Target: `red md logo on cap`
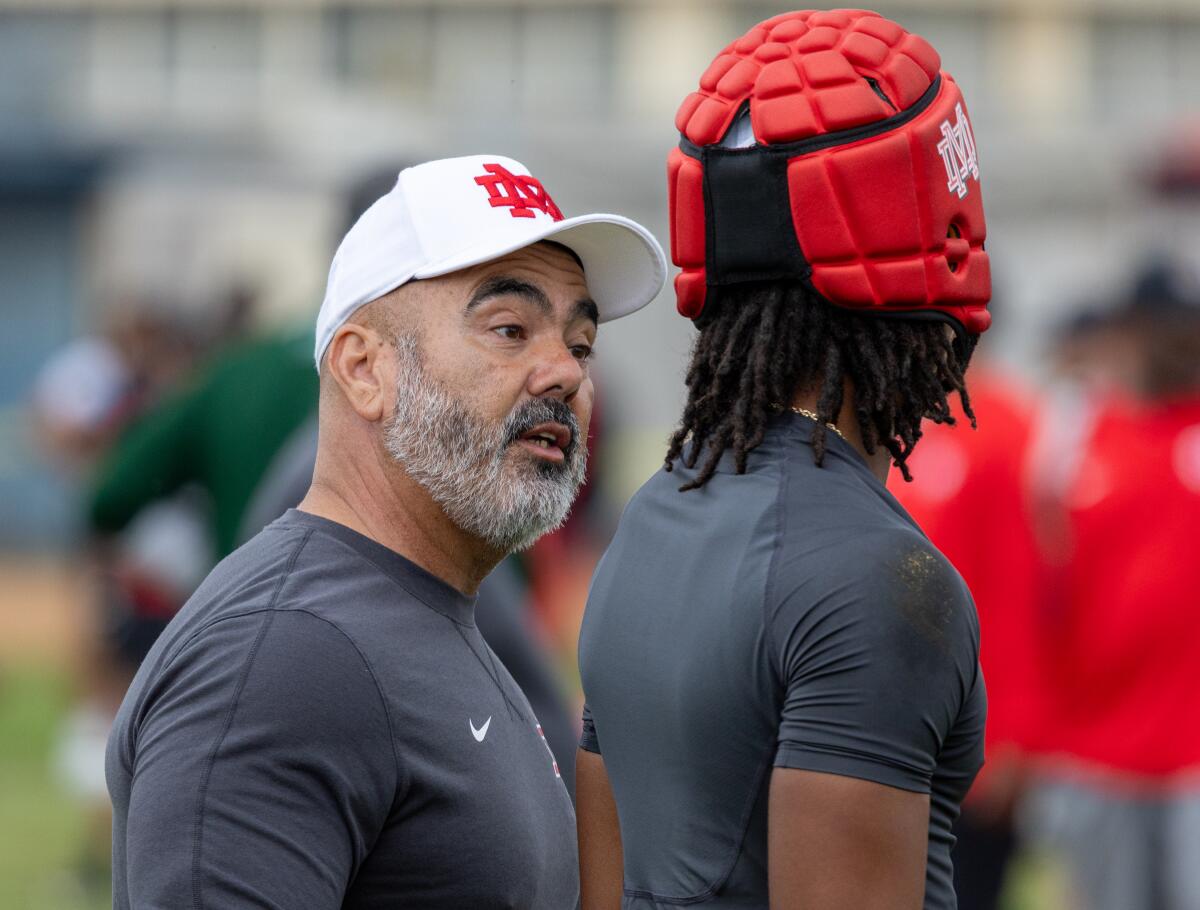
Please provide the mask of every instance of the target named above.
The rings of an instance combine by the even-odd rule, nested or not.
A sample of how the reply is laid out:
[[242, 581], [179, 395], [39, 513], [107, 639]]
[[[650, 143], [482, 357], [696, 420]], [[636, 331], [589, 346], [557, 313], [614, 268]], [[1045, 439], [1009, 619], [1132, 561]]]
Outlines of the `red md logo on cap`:
[[509, 207], [511, 217], [533, 218], [535, 209], [549, 216], [555, 221], [562, 221], [564, 216], [540, 182], [531, 176], [514, 175], [500, 164], [484, 164], [484, 170], [488, 173], [474, 178], [477, 184], [487, 189], [491, 207]]

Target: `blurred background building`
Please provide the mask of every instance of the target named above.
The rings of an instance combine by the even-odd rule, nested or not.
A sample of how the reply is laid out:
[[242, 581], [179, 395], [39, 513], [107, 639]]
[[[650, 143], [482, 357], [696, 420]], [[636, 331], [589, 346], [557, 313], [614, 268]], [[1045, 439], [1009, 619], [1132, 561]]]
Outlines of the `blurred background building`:
[[[98, 458], [127, 417], [187, 381], [193, 369], [235, 339], [303, 329], [316, 312], [351, 190], [363, 176], [430, 158], [493, 151], [513, 156], [537, 172], [564, 211], [609, 210], [639, 219], [666, 241], [665, 154], [675, 143], [674, 110], [719, 48], [755, 22], [790, 8], [787, 4], [723, 0], [616, 0], [612, 2], [408, 0], [0, 0], [0, 908], [102, 906], [77, 879], [86, 822], [45, 767], [47, 755], [62, 753], [59, 727], [96, 625], [84, 572], [82, 500]], [[1115, 305], [1148, 257], [1189, 267], [1200, 250], [1200, 0], [886, 0], [875, 8], [934, 43], [967, 97], [983, 169], [996, 294], [1004, 309], [985, 345], [989, 359], [1036, 391], [1052, 374], [1048, 340], [1081, 305]], [[603, 529], [658, 462], [683, 398], [681, 375], [692, 332], [667, 294], [652, 307], [601, 332], [597, 365], [603, 424], [597, 527]], [[577, 573], [548, 569], [533, 580], [541, 598], [577, 598], [587, 559]], [[1010, 889], [1009, 907], [1058, 908], [1052, 885]], [[540, 615], [569, 679], [574, 626]]]

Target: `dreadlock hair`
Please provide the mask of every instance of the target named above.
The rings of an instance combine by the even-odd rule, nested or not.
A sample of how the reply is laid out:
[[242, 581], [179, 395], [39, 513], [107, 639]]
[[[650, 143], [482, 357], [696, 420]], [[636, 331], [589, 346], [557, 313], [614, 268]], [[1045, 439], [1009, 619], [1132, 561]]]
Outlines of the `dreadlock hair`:
[[704, 460], [695, 478], [679, 488], [683, 491], [702, 487], [712, 476], [725, 450], [732, 448], [737, 473], [745, 473], [748, 454], [763, 441], [769, 419], [789, 407], [797, 390], [818, 389], [817, 423], [812, 439], [814, 461], [821, 466], [826, 449], [827, 424], [835, 423], [843, 406], [845, 377], [853, 384], [855, 413], [869, 454], [884, 446], [907, 482], [912, 479], [906, 462], [921, 434], [922, 419], [954, 425], [948, 397], [955, 391], [973, 428], [976, 424], [963, 376], [979, 336], [951, 338], [940, 321], [872, 317], [833, 305], [802, 283], [763, 282], [734, 285], [710, 296], [702, 316], [687, 375], [688, 398], [677, 430], [672, 434], [664, 466], [669, 472], [677, 459], [693, 469], [703, 453]]

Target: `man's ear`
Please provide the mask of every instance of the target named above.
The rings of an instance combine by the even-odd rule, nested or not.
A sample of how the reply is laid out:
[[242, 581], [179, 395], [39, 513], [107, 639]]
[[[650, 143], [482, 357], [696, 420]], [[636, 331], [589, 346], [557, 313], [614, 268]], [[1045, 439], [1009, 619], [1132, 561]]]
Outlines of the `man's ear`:
[[387, 392], [394, 387], [394, 367], [391, 346], [380, 333], [369, 327], [348, 321], [337, 329], [331, 341], [326, 356], [325, 369], [340, 389], [351, 408], [363, 419], [369, 422], [381, 421], [388, 412]]

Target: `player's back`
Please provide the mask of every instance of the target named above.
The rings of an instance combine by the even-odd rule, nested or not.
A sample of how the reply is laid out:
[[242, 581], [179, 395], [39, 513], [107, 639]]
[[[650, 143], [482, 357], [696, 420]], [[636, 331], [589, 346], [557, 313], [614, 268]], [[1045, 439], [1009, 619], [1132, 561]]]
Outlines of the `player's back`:
[[[981, 760], [983, 700], [974, 612], [962, 583], [848, 445], [831, 438], [824, 468], [813, 465], [809, 421], [789, 415], [776, 421], [742, 476], [725, 463], [703, 489], [682, 493], [677, 489], [694, 475], [684, 467], [655, 475], [632, 500], [595, 577], [581, 635], [580, 664], [588, 703], [583, 746], [602, 753], [621, 819], [627, 909], [674, 905], [767, 907], [767, 788], [773, 767], [796, 767], [860, 777], [907, 789], [933, 791], [928, 907], [950, 908], [949, 824]], [[913, 695], [914, 685], [940, 694]]]

